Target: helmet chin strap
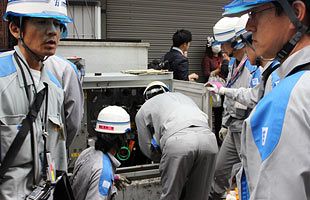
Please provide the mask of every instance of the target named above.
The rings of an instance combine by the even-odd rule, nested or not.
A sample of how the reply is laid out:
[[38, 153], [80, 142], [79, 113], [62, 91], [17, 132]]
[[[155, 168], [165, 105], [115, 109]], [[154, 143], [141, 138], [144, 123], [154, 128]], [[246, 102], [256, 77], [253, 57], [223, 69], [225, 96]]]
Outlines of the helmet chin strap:
[[19, 39], [22, 45], [25, 49], [30, 55], [30, 56], [38, 62], [43, 64], [43, 62], [49, 57], [47, 56], [46, 56], [42, 58], [40, 58], [42, 57], [32, 51], [26, 44], [24, 41], [23, 36], [23, 22], [22, 24], [23, 20], [21, 16], [20, 18], [20, 35]]
[[22, 45], [25, 49], [32, 57], [33, 58], [38, 62], [44, 63], [43, 62], [49, 57], [47, 56], [46, 56], [42, 58], [40, 58], [42, 57], [32, 51], [25, 43], [22, 36], [21, 38], [20, 36], [19, 40], [20, 40]]
[[269, 66], [265, 67], [267, 68], [262, 75], [263, 76], [262, 80], [264, 81], [264, 86], [269, 75], [278, 68], [279, 68], [281, 64], [280, 64], [292, 51], [305, 33], [309, 32], [309, 28], [303, 24], [302, 23], [296, 16], [291, 6], [288, 2], [287, 0], [277, 0], [281, 5], [285, 13], [286, 13], [290, 20], [294, 25], [297, 30], [293, 37], [288, 41], [276, 55], [276, 57], [272, 59], [267, 59], [262, 57], [262, 59], [267, 61], [276, 60], [280, 62], [274, 66], [273, 67], [271, 62]]
[[287, 57], [295, 47], [305, 33], [308, 32], [308, 27], [301, 22], [296, 16], [291, 6], [288, 2], [287, 0], [277, 0], [281, 5], [287, 15], [292, 23], [293, 23], [297, 30], [297, 31], [293, 37], [289, 40], [277, 54], [275, 58], [276, 59], [279, 61], [280, 61]]

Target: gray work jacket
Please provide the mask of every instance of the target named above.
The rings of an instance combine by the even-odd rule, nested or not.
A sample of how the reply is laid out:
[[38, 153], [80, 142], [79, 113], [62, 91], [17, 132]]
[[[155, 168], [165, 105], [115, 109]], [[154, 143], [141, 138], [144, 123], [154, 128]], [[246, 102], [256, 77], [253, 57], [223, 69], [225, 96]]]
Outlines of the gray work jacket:
[[[154, 157], [153, 153], [151, 150], [151, 142], [153, 135], [161, 149], [163, 149], [166, 141], [170, 136], [183, 129], [192, 126], [204, 127], [209, 130], [208, 121], [208, 116], [203, 112], [199, 108], [192, 99], [180, 93], [170, 92], [160, 94], [146, 101], [142, 106], [138, 112], [135, 119], [139, 138], [139, 145], [142, 151], [145, 155], [151, 159]], [[153, 133], [152, 128], [154, 131]]]
[[67, 134], [66, 146], [68, 148], [80, 130], [81, 126], [81, 122], [83, 115], [84, 98], [83, 95], [82, 85], [80, 81], [76, 66], [71, 62], [60, 57], [54, 55], [45, 61], [45, 65], [47, 69], [53, 73], [61, 84], [64, 91], [64, 104], [65, 122], [65, 126]]
[[280, 83], [261, 99], [243, 125], [243, 132], [241, 135], [241, 154], [242, 164], [244, 171], [242, 181], [242, 192], [250, 196], [250, 200], [259, 199], [273, 199], [290, 200], [294, 199], [303, 200], [309, 199], [310, 189], [310, 181], [309, 177], [310, 171], [310, 98], [310, 90], [309, 86], [310, 78], [310, 71], [301, 71], [290, 76], [287, 75], [296, 67], [310, 62], [310, 46], [307, 46], [287, 58], [278, 69], [278, 73], [281, 79]]
[[[261, 82], [253, 88], [243, 88], [245, 87], [237, 88], [225, 88], [225, 94], [224, 92], [225, 97], [230, 98], [250, 108], [254, 108], [255, 106], [262, 96], [262, 95], [266, 95], [269, 91], [279, 83], [280, 79], [278, 75], [277, 70], [275, 70], [268, 78], [265, 87], [267, 89], [264, 89], [264, 84], [265, 83]], [[266, 70], [267, 66], [272, 65], [272, 66], [278, 63], [279, 62], [267, 62], [266, 67], [262, 69], [262, 73]]]
[[[256, 69], [256, 67], [252, 66], [246, 56], [245, 54], [241, 62], [246, 60], [243, 64], [243, 68], [240, 67], [239, 71], [240, 75], [235, 77], [237, 67], [236, 64], [236, 59], [234, 58], [231, 59], [229, 67], [229, 73], [227, 79], [227, 87], [232, 88], [249, 88], [254, 86], [258, 84], [261, 77], [253, 77], [253, 73]], [[222, 125], [229, 128], [231, 132], [241, 132], [242, 128], [242, 124], [244, 120], [249, 114], [251, 110], [250, 108], [230, 98], [225, 98], [223, 106], [224, 108], [224, 112], [222, 121]]]
[[[64, 92], [54, 76], [44, 67], [41, 72], [41, 78], [37, 90], [39, 92], [45, 87], [43, 83], [48, 84], [48, 92], [47, 96], [48, 102], [47, 111], [46, 108], [46, 97], [43, 102], [39, 113], [33, 125], [34, 135], [34, 149], [35, 153], [33, 159], [31, 148], [31, 138], [29, 133], [13, 163], [6, 174], [7, 178], [4, 183], [0, 185], [0, 200], [23, 199], [31, 192], [34, 178], [37, 185], [41, 181], [42, 169], [43, 160], [44, 156], [43, 151], [43, 128], [48, 132], [47, 143], [47, 148], [51, 153], [52, 158], [55, 163], [55, 169], [67, 171], [67, 160], [65, 143], [66, 137], [63, 127], [63, 120], [62, 116]], [[21, 71], [16, 62], [13, 53], [16, 51], [26, 64], [26, 61], [17, 46], [14, 51], [7, 52], [0, 54], [0, 138], [1, 144], [0, 148], [1, 162], [17, 133], [22, 121], [26, 116], [29, 110], [29, 106], [33, 102], [35, 94], [34, 85], [26, 67], [22, 64], [26, 79], [27, 86], [29, 93], [29, 101], [26, 95], [24, 82], [22, 76]], [[45, 114], [47, 114], [47, 121], [45, 121]]]
[[[75, 164], [72, 179], [72, 187], [75, 198], [75, 200], [110, 200], [115, 192], [116, 192], [116, 188], [113, 184], [114, 177], [115, 172], [116, 168], [120, 166], [120, 162], [111, 154], [103, 154], [103, 151], [95, 150], [93, 146], [89, 148], [84, 150], [78, 158]], [[113, 177], [112, 181], [110, 175], [114, 176]]]

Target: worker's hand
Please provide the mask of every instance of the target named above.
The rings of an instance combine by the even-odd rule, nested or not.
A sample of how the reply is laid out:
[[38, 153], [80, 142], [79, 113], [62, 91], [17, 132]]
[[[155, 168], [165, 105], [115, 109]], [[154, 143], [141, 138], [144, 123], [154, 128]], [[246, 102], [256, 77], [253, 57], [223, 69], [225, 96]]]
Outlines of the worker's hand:
[[223, 86], [223, 83], [222, 83], [218, 81], [210, 81], [204, 84], [205, 88], [206, 87], [208, 91], [216, 94], [219, 94], [220, 90]]
[[219, 139], [220, 137], [221, 141], [225, 141], [224, 140], [227, 134], [228, 130], [227, 128], [223, 127], [222, 127], [219, 132]]
[[119, 174], [115, 174], [114, 177], [114, 185], [119, 191], [125, 189], [127, 185], [131, 184], [131, 180], [130, 180], [125, 176]]
[[198, 79], [199, 77], [199, 75], [195, 73], [193, 73], [188, 76], [189, 80], [190, 81], [194, 81]]

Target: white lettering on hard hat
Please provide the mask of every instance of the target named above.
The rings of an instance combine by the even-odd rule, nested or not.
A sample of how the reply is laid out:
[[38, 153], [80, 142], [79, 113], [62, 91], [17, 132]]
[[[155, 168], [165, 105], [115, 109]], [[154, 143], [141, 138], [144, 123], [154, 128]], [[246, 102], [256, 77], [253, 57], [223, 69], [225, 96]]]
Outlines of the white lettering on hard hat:
[[103, 125], [99, 125], [99, 129], [106, 130], [108, 130], [113, 131], [114, 129], [114, 127], [110, 126]]
[[262, 146], [266, 145], [265, 144], [268, 133], [268, 127], [262, 127]]

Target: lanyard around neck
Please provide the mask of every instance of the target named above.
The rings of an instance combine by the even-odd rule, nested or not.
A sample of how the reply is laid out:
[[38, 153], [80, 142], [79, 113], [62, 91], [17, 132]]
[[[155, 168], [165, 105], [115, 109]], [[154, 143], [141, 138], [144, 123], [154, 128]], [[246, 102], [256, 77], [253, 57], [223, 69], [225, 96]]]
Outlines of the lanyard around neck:
[[241, 61], [237, 67], [235, 67], [235, 62], [232, 69], [232, 75], [227, 84], [226, 87], [230, 88], [236, 81], [241, 74], [244, 68], [245, 63], [247, 60], [247, 56], [244, 56], [244, 57]]

